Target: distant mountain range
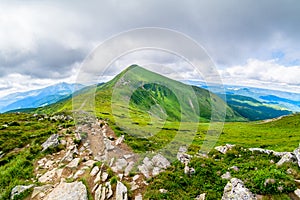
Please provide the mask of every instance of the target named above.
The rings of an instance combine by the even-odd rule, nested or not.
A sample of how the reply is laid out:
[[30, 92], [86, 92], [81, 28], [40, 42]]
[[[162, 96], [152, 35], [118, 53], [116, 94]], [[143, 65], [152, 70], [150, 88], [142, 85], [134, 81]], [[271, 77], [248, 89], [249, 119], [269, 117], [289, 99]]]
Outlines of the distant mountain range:
[[[250, 97], [264, 104], [267, 104], [271, 106], [276, 108], [289, 110], [293, 112], [300, 112], [300, 94], [298, 93], [287, 92], [283, 91], [266, 89], [250, 87], [241, 86], [229, 85], [224, 85], [224, 90], [225, 88], [226, 95], [237, 95]], [[211, 89], [214, 91], [218, 91], [218, 88], [211, 87], [209, 88], [207, 86], [204, 82], [187, 80], [182, 82], [192, 85], [195, 85], [203, 88]]]
[[70, 96], [72, 93], [83, 88], [83, 85], [77, 84], [71, 84], [63, 82], [58, 84], [57, 84], [40, 89], [28, 91], [26, 92], [21, 92], [10, 94], [0, 99], [0, 113], [6, 112], [12, 110], [28, 108], [34, 108], [41, 107], [55, 103]]
[[[225, 105], [227, 112], [226, 118], [230, 121], [261, 120], [278, 117], [300, 111], [300, 94], [266, 89], [225, 85], [226, 103], [221, 100], [225, 100], [224, 95], [219, 94], [220, 98], [213, 96], [221, 105]], [[17, 110], [24, 111], [22, 109], [44, 107], [38, 111], [45, 112], [48, 110], [55, 111], [71, 110], [72, 101], [70, 103], [71, 95], [75, 92], [75, 96], [81, 96], [86, 100], [84, 96], [89, 92], [90, 88], [79, 84], [60, 83], [42, 89], [25, 92], [16, 93], [8, 95], [0, 99], [0, 112], [5, 112], [13, 110]], [[144, 110], [143, 112], [150, 108], [158, 115], [164, 116], [159, 107], [155, 110], [152, 104], [155, 102], [164, 107], [164, 111], [169, 117], [172, 116], [172, 120], [178, 120], [182, 118], [177, 98], [169, 89], [158, 84], [147, 84], [143, 87], [139, 88], [131, 95], [131, 103], [132, 109]], [[135, 65], [128, 68], [122, 72], [110, 81], [104, 84], [99, 84], [96, 86], [98, 95], [96, 93], [96, 104], [98, 103], [97, 100], [105, 103], [105, 106], [101, 105], [102, 109], [99, 113], [110, 113], [109, 109], [105, 109], [111, 107], [109, 104], [114, 85], [126, 72], [133, 68], [145, 76], [137, 75], [130, 77], [131, 82], [140, 81], [146, 78], [145, 74], [154, 80], [173, 85], [176, 89], [179, 88], [183, 91], [187, 91], [188, 86], [177, 81], [169, 79], [158, 74], [149, 71]], [[211, 90], [217, 94], [218, 88], [207, 87], [205, 83], [198, 81], [189, 81], [182, 81], [189, 85], [194, 85], [192, 87], [198, 98], [198, 102], [193, 102], [193, 98], [187, 99], [188, 105], [183, 105], [184, 115], [188, 116], [193, 110], [189, 111], [191, 104], [198, 104], [201, 112], [200, 119], [209, 119], [211, 110], [209, 93], [206, 89]], [[189, 94], [184, 95], [189, 97]]]

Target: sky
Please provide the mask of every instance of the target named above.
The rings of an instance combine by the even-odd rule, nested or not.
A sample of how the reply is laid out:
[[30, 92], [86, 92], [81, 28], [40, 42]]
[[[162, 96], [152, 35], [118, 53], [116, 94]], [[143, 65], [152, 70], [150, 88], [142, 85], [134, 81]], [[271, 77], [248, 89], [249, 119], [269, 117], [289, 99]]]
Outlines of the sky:
[[[203, 47], [213, 62], [224, 84], [252, 86], [296, 92], [300, 93], [300, 11], [300, 0], [264, 0], [260, 1], [246, 0], [198, 0], [176, 1], [169, 0], [159, 1], [133, 0], [124, 2], [120, 0], [76, 1], [47, 0], [39, 1], [29, 0], [25, 1], [3, 0], [0, 3], [0, 97], [11, 93], [36, 89], [60, 82], [75, 82], [83, 62], [97, 47], [110, 38], [125, 31], [138, 28], [149, 27], [159, 27], [177, 31], [189, 37]], [[114, 61], [110, 71], [110, 76], [114, 75], [131, 62], [139, 64], [155, 62], [156, 66], [168, 66], [176, 79], [195, 79], [187, 65], [182, 59], [176, 58], [172, 55], [161, 56], [158, 52], [149, 53], [148, 58], [143, 51], [142, 53], [128, 55]], [[175, 75], [174, 70], [181, 73], [179, 77]]]

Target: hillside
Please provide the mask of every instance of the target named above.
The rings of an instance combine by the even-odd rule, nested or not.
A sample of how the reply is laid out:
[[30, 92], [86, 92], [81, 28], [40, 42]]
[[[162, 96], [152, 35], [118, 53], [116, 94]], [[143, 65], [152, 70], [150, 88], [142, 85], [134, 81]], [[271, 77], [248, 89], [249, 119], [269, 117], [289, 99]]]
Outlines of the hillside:
[[[102, 117], [117, 118], [121, 111], [117, 111], [112, 116], [111, 103], [112, 101], [116, 110], [127, 107], [124, 102], [129, 103], [130, 109], [133, 116], [139, 112], [139, 118], [147, 120], [151, 117], [162, 118], [167, 115], [167, 121], [210, 121], [212, 116], [211, 113], [213, 107], [214, 111], [213, 120], [222, 120], [226, 108], [226, 114], [225, 119], [228, 121], [244, 121], [246, 120], [233, 110], [220, 98], [207, 90], [193, 86], [190, 86], [163, 76], [145, 69], [136, 65], [132, 65], [119, 74], [112, 80], [102, 85], [80, 92], [74, 96], [75, 108], [81, 107], [84, 110], [89, 110], [94, 108], [89, 107], [93, 101], [91, 93], [96, 89], [95, 98], [95, 107], [97, 116]], [[57, 103], [47, 107], [42, 110], [49, 113], [72, 110], [71, 104], [71, 98], [69, 100]], [[127, 101], [128, 97], [131, 100]]]
[[253, 98], [239, 95], [233, 95], [227, 94], [226, 97], [226, 101], [230, 107], [242, 116], [246, 118], [250, 121], [262, 120], [274, 118], [281, 116], [292, 114], [292, 112], [286, 109], [284, 109], [277, 105], [277, 106], [269, 104], [263, 103]]

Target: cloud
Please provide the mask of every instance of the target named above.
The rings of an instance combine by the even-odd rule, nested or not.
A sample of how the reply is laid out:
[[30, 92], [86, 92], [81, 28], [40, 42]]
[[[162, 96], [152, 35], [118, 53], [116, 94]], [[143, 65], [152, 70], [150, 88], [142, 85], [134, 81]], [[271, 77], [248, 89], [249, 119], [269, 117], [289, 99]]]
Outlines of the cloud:
[[285, 89], [289, 90], [293, 88], [295, 90], [300, 91], [300, 66], [286, 66], [278, 64], [276, 60], [268, 60], [264, 61], [255, 59], [248, 59], [244, 65], [238, 65], [229, 67], [220, 71], [221, 74], [225, 83], [229, 84], [250, 85], [254, 85], [262, 87], [270, 87], [270, 86], [274, 88], [279, 87], [279, 89]]
[[[116, 0], [91, 1], [87, 2], [76, 0], [71, 2], [67, 1], [39, 1], [33, 0], [24, 2], [11, 0], [13, 1], [1, 1], [0, 12], [0, 79], [5, 79], [12, 74], [19, 74], [30, 78], [25, 81], [48, 80], [52, 82], [66, 79], [74, 75], [74, 70], [97, 45], [116, 34], [133, 28], [150, 27], [160, 27], [172, 29], [184, 33], [203, 46], [214, 61], [224, 72], [238, 76], [235, 72], [230, 71], [231, 66], [243, 66], [247, 59], [252, 58], [263, 62], [272, 60], [273, 70], [262, 76], [266, 71], [252, 65], [261, 75], [250, 80], [261, 81], [268, 80], [275, 84], [276, 80], [283, 84], [296, 84], [294, 78], [278, 77], [274, 72], [283, 73], [289, 67], [288, 71], [297, 70], [296, 66], [300, 65], [300, 22], [299, 1], [295, 0], [284, 1], [276, 0], [268, 0], [257, 3], [250, 0], [241, 1], [237, 0], [219, 1], [215, 0], [207, 1], [190, 0], [179, 2], [175, 2], [171, 0], [161, 1], [131, 1], [126, 3]], [[152, 60], [156, 59], [156, 63], [163, 65], [169, 65], [171, 69], [176, 69], [172, 77], [180, 78], [176, 73], [182, 73], [181, 77], [193, 77], [194, 73], [189, 71], [189, 67], [171, 60], [156, 55]], [[140, 57], [134, 61], [138, 64], [146, 62]], [[174, 42], [174, 46], [180, 48], [182, 44]], [[127, 64], [119, 62], [120, 67]], [[4, 84], [1, 88], [9, 87]], [[238, 77], [242, 79], [242, 74]]]

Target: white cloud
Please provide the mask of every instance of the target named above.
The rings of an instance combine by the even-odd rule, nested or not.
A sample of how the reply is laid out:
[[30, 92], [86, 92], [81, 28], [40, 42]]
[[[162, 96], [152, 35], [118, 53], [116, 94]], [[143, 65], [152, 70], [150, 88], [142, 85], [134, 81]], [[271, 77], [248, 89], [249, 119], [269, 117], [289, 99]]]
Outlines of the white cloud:
[[219, 70], [222, 76], [224, 83], [258, 87], [269, 88], [274, 89], [287, 90], [295, 92], [300, 92], [300, 66], [285, 66], [281, 64], [278, 64], [277, 60], [268, 60], [264, 61], [255, 59], [248, 59], [245, 65], [239, 65], [228, 67], [222, 70]]

